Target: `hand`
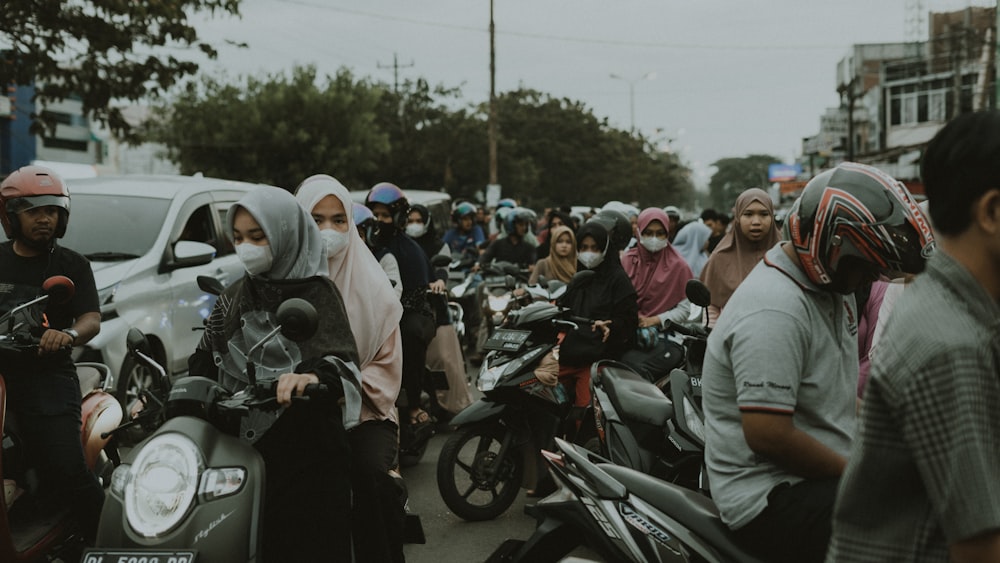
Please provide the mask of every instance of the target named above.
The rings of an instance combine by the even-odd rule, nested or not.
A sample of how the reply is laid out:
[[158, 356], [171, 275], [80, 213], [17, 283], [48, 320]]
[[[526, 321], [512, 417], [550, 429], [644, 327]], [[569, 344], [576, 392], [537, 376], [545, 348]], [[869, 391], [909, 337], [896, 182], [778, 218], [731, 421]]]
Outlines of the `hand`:
[[429, 284], [429, 291], [436, 294], [445, 293], [446, 287], [446, 283], [442, 280], [436, 280]]
[[310, 384], [319, 384], [319, 379], [316, 375], [311, 373], [306, 374], [286, 373], [279, 376], [276, 392], [277, 403], [282, 406], [287, 406], [291, 404], [293, 396], [302, 396], [306, 386]]
[[48, 329], [43, 333], [38, 346], [38, 354], [41, 355], [56, 353], [62, 348], [67, 347], [72, 347], [73, 343], [73, 337], [66, 333], [59, 330], [52, 329]]
[[653, 327], [659, 327], [661, 323], [659, 317], [641, 317], [640, 315], [638, 325], [640, 328]]
[[613, 322], [610, 320], [602, 320], [598, 321], [594, 321], [592, 325], [592, 331], [600, 330], [602, 333], [602, 342], [606, 342], [610, 334], [610, 326]]

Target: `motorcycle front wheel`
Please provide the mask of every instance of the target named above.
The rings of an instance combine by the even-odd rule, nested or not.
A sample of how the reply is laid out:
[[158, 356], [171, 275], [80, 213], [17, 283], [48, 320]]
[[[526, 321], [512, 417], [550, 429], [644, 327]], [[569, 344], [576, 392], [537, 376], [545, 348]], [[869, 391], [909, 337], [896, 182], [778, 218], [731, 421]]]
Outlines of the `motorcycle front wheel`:
[[458, 516], [468, 521], [481, 521], [494, 519], [508, 509], [517, 497], [524, 478], [523, 456], [514, 448], [510, 448], [500, 457], [501, 446], [506, 429], [495, 425], [460, 428], [454, 433], [442, 448], [437, 464], [437, 480], [440, 493], [445, 504]]

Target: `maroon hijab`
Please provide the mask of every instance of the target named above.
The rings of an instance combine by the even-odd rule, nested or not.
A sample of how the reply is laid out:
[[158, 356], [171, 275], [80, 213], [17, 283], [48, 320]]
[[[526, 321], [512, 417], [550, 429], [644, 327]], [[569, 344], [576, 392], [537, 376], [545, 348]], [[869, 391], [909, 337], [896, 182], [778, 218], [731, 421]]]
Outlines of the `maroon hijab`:
[[[685, 288], [687, 281], [694, 277], [689, 265], [671, 243], [655, 254], [639, 244], [623, 253], [621, 262], [638, 295], [639, 314], [645, 317], [654, 316], [669, 310], [685, 299]], [[638, 215], [637, 227], [640, 234], [652, 221], [659, 221], [667, 231], [669, 236], [669, 218], [661, 208], [647, 208]]]
[[[713, 252], [701, 274], [701, 278], [711, 292], [711, 304], [721, 310], [728, 301], [737, 287], [763, 257], [767, 251], [775, 245], [779, 239], [778, 229], [773, 220], [773, 203], [767, 192], [758, 188], [752, 188], [742, 192], [736, 201], [733, 212], [733, 223], [731, 229], [726, 233]], [[739, 218], [749, 205], [755, 202], [760, 202], [771, 212], [772, 220], [771, 229], [762, 240], [754, 242], [745, 237], [739, 225]]]

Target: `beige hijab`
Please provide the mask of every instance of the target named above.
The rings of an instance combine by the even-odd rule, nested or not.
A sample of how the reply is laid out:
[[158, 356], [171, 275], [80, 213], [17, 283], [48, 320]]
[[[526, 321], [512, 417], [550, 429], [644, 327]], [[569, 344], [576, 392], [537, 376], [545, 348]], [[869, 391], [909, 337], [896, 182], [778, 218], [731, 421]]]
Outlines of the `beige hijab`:
[[[775, 245], [779, 239], [778, 229], [773, 220], [774, 211], [772, 199], [765, 191], [758, 188], [752, 188], [742, 192], [736, 201], [733, 211], [733, 225], [716, 247], [701, 274], [701, 278], [711, 292], [711, 304], [721, 310], [729, 300], [735, 290], [771, 247]], [[749, 205], [755, 202], [761, 202], [772, 214], [772, 223], [770, 231], [762, 240], [754, 242], [746, 238], [739, 226], [739, 218]]]
[[[571, 228], [564, 225], [560, 225], [550, 230], [549, 237], [550, 251], [547, 260], [549, 268], [549, 272], [552, 278], [568, 283], [576, 272], [576, 243], [575, 236]], [[560, 237], [564, 233], [569, 235], [572, 248], [571, 254], [566, 257], [558, 257], [555, 252], [555, 247], [556, 243]]]
[[361, 362], [359, 367], [363, 369], [376, 355], [383, 344], [397, 327], [402, 314], [402, 307], [386, 275], [353, 226], [353, 206], [348, 190], [333, 177], [323, 174], [311, 176], [302, 182], [296, 192], [296, 199], [308, 214], [323, 198], [332, 195], [340, 199], [347, 215], [349, 243], [337, 256], [327, 257], [330, 278], [341, 292], [355, 338]]

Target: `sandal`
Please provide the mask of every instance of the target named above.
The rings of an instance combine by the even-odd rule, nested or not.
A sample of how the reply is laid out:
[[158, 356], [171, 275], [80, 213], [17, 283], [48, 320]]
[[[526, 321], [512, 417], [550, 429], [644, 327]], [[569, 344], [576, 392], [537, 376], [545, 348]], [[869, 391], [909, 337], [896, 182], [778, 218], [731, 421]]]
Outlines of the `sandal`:
[[410, 415], [410, 424], [414, 426], [430, 424], [434, 421], [433, 417], [428, 413], [422, 409], [419, 409], [418, 411]]

